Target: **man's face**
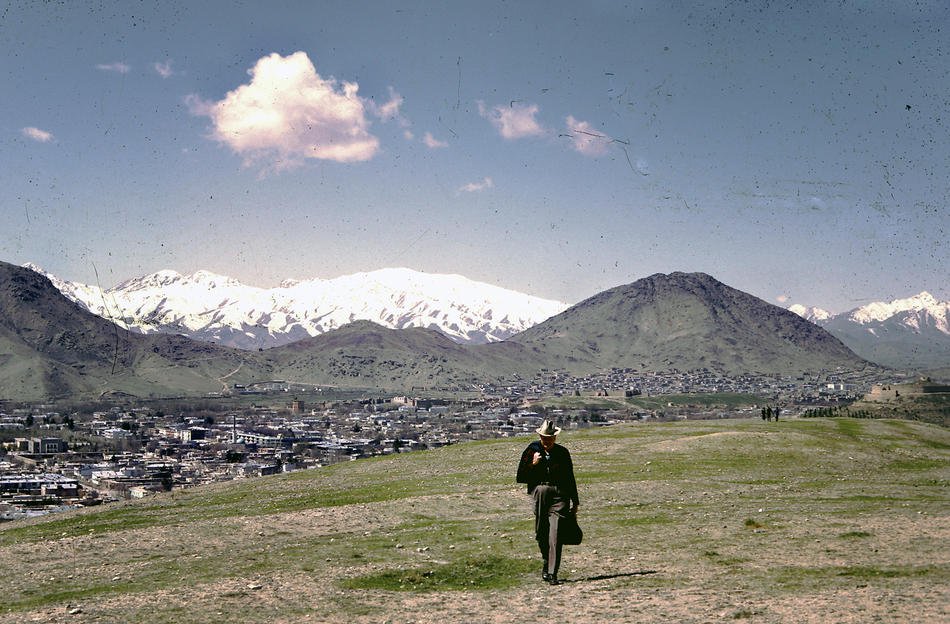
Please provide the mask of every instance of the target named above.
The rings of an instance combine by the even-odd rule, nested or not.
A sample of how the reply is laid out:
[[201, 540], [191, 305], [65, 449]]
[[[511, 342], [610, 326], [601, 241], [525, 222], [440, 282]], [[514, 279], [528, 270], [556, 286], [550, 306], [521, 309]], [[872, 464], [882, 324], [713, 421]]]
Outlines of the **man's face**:
[[556, 441], [556, 436], [544, 436], [540, 436], [540, 441], [542, 446], [546, 451], [550, 451], [550, 450], [554, 445]]

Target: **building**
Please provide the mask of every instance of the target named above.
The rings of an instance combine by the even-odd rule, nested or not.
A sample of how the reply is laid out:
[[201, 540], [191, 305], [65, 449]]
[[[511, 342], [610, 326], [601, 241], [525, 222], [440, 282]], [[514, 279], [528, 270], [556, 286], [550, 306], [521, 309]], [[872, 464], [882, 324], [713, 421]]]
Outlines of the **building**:
[[78, 481], [58, 474], [49, 473], [45, 474], [21, 474], [0, 476], [0, 494], [21, 494], [47, 496], [56, 495], [69, 498], [75, 498], [80, 488]]
[[68, 446], [66, 442], [58, 438], [15, 438], [14, 443], [14, 448], [16, 452], [28, 454], [39, 455], [56, 454], [68, 452]]

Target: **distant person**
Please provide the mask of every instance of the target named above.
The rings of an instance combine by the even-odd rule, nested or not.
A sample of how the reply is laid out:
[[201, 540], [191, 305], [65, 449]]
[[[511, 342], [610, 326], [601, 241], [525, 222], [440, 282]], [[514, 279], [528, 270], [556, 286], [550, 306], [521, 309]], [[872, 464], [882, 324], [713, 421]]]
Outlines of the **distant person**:
[[559, 524], [566, 514], [577, 514], [579, 502], [571, 455], [566, 448], [556, 443], [556, 436], [562, 431], [546, 419], [537, 430], [540, 439], [529, 444], [522, 454], [517, 471], [517, 482], [527, 484], [527, 494], [534, 496], [535, 536], [543, 559], [542, 580], [552, 585], [559, 585], [558, 574], [561, 558], [562, 544], [559, 538]]

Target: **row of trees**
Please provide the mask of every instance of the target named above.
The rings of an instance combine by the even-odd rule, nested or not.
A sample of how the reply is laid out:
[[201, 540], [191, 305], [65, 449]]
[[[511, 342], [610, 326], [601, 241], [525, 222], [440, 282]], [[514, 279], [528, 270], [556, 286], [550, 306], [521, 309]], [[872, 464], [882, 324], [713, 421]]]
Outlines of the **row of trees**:
[[862, 418], [876, 418], [877, 416], [869, 410], [853, 410], [846, 406], [836, 406], [834, 407], [826, 407], [809, 410], [802, 414], [802, 418], [824, 418], [839, 417]]

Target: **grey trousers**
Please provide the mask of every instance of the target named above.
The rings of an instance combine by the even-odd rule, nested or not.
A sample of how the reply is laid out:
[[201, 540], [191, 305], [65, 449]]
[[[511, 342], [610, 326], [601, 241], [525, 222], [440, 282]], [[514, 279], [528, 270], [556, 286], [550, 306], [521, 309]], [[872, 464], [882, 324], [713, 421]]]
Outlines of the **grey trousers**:
[[562, 547], [558, 537], [559, 521], [568, 513], [569, 501], [562, 497], [557, 487], [549, 485], [537, 485], [533, 492], [535, 519], [535, 531], [536, 539], [548, 573], [556, 576], [560, 566]]

